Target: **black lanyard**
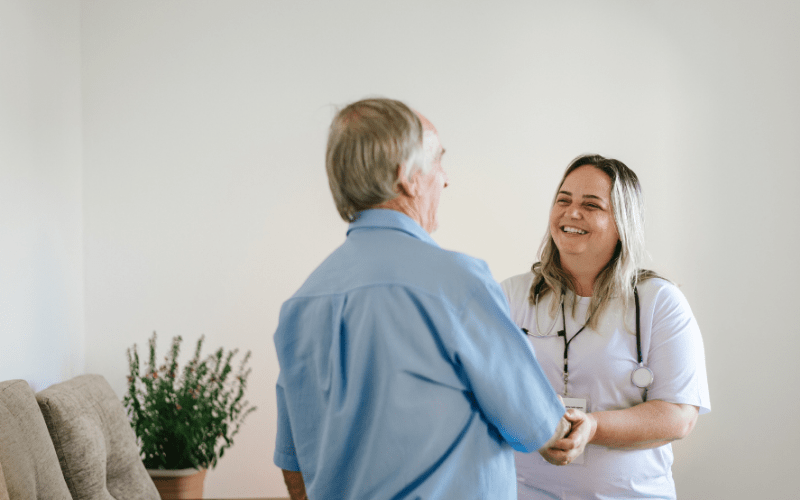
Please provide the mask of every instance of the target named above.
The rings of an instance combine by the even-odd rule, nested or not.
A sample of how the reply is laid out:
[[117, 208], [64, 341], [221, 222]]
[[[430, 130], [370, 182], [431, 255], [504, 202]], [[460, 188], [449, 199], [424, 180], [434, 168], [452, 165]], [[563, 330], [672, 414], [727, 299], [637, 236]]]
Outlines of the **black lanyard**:
[[[591, 317], [587, 318], [586, 322], [568, 341], [566, 330], [566, 319], [563, 296], [561, 302], [563, 330], [558, 331], [558, 336], [564, 337], [564, 360], [563, 369], [564, 395], [567, 396], [568, 378], [568, 353], [569, 345], [586, 327]], [[643, 361], [641, 347], [640, 322], [640, 312], [638, 290], [634, 286], [634, 294], [636, 310], [636, 335], [638, 362], [641, 367]]]
[[567, 341], [566, 324], [566, 318], [565, 314], [564, 301], [562, 296], [561, 304], [563, 329], [557, 332], [559, 336], [564, 338], [564, 356], [563, 371], [564, 391], [564, 395], [567, 396], [568, 372], [568, 353], [569, 345], [585, 328], [590, 318], [587, 318], [587, 322], [577, 331], [574, 336]]

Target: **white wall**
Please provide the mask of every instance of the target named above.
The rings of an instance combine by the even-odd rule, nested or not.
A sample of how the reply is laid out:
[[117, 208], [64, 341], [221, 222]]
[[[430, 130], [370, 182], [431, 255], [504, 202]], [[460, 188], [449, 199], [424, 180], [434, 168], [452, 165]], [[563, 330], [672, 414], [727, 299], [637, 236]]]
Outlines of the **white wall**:
[[2, 0], [0, 4], [0, 380], [25, 379], [36, 390], [84, 372], [84, 322], [81, 147], [80, 51], [80, 10], [78, 1], [24, 1]]
[[[797, 330], [793, 313], [798, 277], [798, 161], [793, 154], [800, 131], [800, 42], [798, 6], [787, 2], [700, 1], [512, 2], [376, 2], [180, 1], [81, 1], [79, 40], [74, 1], [0, 2], [0, 145], [2, 378], [66, 378], [81, 367], [105, 375], [121, 395], [126, 371], [124, 349], [158, 331], [163, 351], [170, 336], [182, 334], [190, 344], [204, 332], [210, 345], [254, 350], [250, 398], [259, 408], [206, 484], [207, 497], [285, 495], [278, 470], [271, 464], [275, 427], [274, 385], [278, 371], [272, 341], [279, 305], [344, 237], [345, 226], [337, 217], [324, 179], [323, 154], [326, 128], [334, 106], [375, 93], [402, 99], [426, 114], [441, 131], [451, 185], [442, 198], [440, 244], [485, 258], [499, 279], [525, 270], [534, 258], [555, 184], [569, 159], [588, 150], [619, 158], [639, 172], [648, 198], [651, 265], [681, 284], [704, 331], [713, 410], [676, 449], [675, 479], [682, 499], [789, 498], [800, 433], [790, 425], [798, 410]], [[76, 89], [82, 78], [82, 103]], [[86, 313], [84, 349], [82, 310]]]

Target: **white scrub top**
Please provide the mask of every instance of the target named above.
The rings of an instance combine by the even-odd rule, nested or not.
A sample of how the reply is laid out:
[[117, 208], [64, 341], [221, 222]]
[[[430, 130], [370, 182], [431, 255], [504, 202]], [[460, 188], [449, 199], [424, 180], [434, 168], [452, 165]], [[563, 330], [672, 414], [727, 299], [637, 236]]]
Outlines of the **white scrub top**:
[[[638, 366], [636, 343], [635, 307], [632, 300], [623, 319], [624, 308], [620, 301], [612, 302], [601, 317], [596, 330], [587, 327], [569, 344], [569, 380], [566, 396], [587, 399], [587, 412], [629, 408], [646, 400], [660, 400], [698, 406], [701, 415], [710, 411], [710, 404], [703, 344], [700, 332], [687, 301], [677, 287], [664, 280], [655, 278], [639, 283], [642, 352], [644, 364], [654, 372], [654, 383], [646, 390], [632, 385], [631, 374]], [[671, 445], [667, 444], [653, 449], [626, 451], [588, 444], [584, 453], [584, 463], [556, 466], [549, 464], [538, 454], [515, 453], [519, 499], [573, 499], [675, 498], [676, 494], [671, 472], [673, 457]], [[556, 334], [563, 327], [560, 307], [555, 317], [550, 316], [551, 300], [559, 300], [550, 293], [540, 298], [537, 311], [528, 299], [534, 273], [529, 272], [505, 280], [501, 285], [509, 301], [513, 322], [532, 333], [528, 338], [534, 349], [537, 360], [557, 393], [565, 395], [563, 376], [564, 339]], [[574, 295], [568, 294], [565, 302], [567, 338], [571, 339], [586, 322], [591, 297], [578, 297], [574, 318], [571, 311]]]

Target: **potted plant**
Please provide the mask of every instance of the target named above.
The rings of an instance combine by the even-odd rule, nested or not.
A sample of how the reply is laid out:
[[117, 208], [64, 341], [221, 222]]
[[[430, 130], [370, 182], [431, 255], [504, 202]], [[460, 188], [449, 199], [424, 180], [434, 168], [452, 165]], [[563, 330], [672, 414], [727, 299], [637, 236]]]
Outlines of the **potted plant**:
[[[177, 364], [182, 336], [172, 338], [172, 345], [161, 366], [156, 363], [156, 332], [149, 340], [149, 358], [146, 366], [141, 367], [136, 344], [127, 350], [129, 367], [128, 386], [123, 402], [129, 413], [132, 427], [139, 441], [142, 459], [163, 498], [200, 498], [206, 470], [213, 467], [231, 445], [245, 418], [256, 409], [243, 397], [251, 370], [246, 366], [252, 352], [246, 352], [235, 374], [231, 363], [238, 349], [226, 353], [222, 347], [204, 359], [200, 359], [204, 336], [199, 339], [193, 356], [180, 372]], [[182, 493], [173, 491], [182, 484], [193, 489]]]

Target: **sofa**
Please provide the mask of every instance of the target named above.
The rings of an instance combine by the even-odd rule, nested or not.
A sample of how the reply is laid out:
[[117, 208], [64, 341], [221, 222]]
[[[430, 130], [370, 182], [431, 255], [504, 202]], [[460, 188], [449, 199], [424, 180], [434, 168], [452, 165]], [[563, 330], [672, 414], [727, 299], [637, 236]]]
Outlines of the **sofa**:
[[101, 375], [82, 375], [35, 393], [23, 379], [0, 382], [0, 500], [159, 500], [160, 496], [141, 461], [135, 436], [120, 401], [106, 380]]

